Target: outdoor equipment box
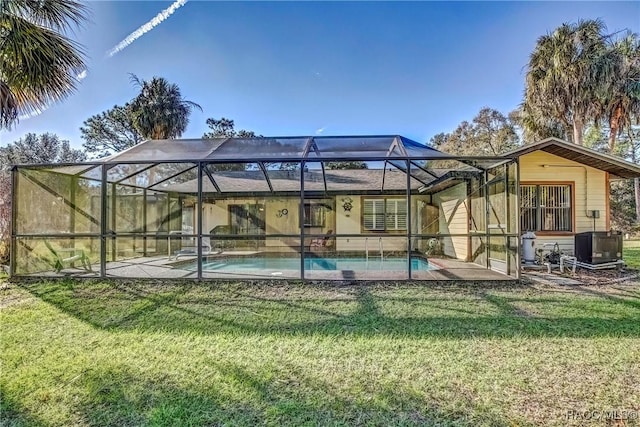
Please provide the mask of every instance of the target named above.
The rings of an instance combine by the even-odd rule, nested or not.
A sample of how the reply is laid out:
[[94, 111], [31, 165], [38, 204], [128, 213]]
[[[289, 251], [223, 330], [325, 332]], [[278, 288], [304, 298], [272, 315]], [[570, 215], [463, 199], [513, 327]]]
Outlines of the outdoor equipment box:
[[592, 264], [600, 264], [622, 260], [622, 232], [584, 232], [575, 235], [575, 252], [577, 261]]

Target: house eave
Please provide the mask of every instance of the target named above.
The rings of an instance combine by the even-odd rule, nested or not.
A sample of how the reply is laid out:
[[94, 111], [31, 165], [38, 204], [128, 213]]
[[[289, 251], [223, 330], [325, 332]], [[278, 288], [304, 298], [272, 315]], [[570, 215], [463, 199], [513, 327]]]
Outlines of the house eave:
[[640, 166], [611, 155], [605, 153], [601, 153], [592, 149], [555, 138], [548, 138], [539, 142], [527, 145], [511, 151], [504, 154], [505, 157], [514, 158], [518, 158], [524, 155], [537, 151], [542, 151], [551, 154], [591, 167], [608, 172], [611, 179], [631, 179], [640, 177]]

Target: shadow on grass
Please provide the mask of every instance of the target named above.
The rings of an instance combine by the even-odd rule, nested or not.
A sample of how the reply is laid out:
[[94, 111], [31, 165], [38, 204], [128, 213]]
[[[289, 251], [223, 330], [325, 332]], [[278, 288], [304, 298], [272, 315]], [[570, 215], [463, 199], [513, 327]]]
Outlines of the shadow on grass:
[[579, 288], [581, 292], [595, 296], [612, 301], [616, 303], [627, 305], [640, 311], [640, 298], [632, 293], [627, 293], [622, 296], [604, 292], [597, 290], [597, 288], [591, 288], [583, 286]]
[[527, 294], [523, 289], [497, 292], [489, 289], [434, 291], [426, 287], [405, 288], [402, 299], [393, 290], [362, 286], [339, 288], [306, 288], [302, 287], [252, 288], [248, 286], [208, 286], [189, 283], [157, 286], [143, 284], [62, 280], [20, 284], [29, 292], [61, 310], [98, 328], [109, 330], [139, 330], [185, 332], [203, 334], [231, 333], [305, 335], [309, 334], [374, 336], [379, 335], [428, 336], [459, 338], [484, 337], [594, 337], [607, 336], [640, 337], [640, 308], [634, 297], [602, 295], [596, 292], [577, 293], [557, 296], [550, 293]]
[[34, 417], [21, 405], [17, 399], [16, 399], [1, 386], [0, 387], [0, 425], [6, 427], [38, 426], [43, 424]]
[[[427, 399], [422, 395], [404, 390], [381, 388], [372, 392], [369, 399], [359, 400], [341, 396], [330, 383], [310, 378], [296, 367], [282, 366], [278, 375], [266, 376], [229, 361], [222, 363], [210, 363], [209, 376], [189, 384], [179, 383], [179, 379], [160, 374], [152, 375], [148, 372], [138, 372], [124, 365], [96, 366], [84, 374], [74, 393], [75, 399], [69, 402], [69, 413], [81, 420], [83, 425], [96, 426], [220, 426], [224, 425], [241, 426], [269, 425], [274, 426], [329, 425], [335, 426], [376, 425], [466, 426], [487, 425], [499, 427], [511, 425], [501, 414], [477, 405], [473, 396], [464, 397], [464, 404], [454, 408], [446, 403]], [[54, 425], [55, 420], [40, 420], [22, 408], [8, 406], [3, 425]]]

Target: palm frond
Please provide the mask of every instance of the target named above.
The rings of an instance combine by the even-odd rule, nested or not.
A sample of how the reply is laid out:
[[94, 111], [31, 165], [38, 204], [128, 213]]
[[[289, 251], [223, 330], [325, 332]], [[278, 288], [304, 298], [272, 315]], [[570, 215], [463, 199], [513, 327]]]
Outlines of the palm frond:
[[18, 102], [10, 87], [4, 82], [0, 80], [0, 128], [10, 128], [13, 123], [17, 120], [19, 113], [19, 109]]
[[136, 87], [142, 87], [142, 82], [138, 77], [138, 76], [133, 73], [128, 73], [130, 83], [134, 85]]
[[3, 16], [4, 23], [9, 23], [9, 30], [2, 46], [3, 66], [0, 74], [4, 82], [10, 87], [16, 98], [20, 112], [27, 114], [45, 107], [66, 97], [75, 90], [77, 81], [75, 76], [85, 68], [82, 49], [80, 45], [66, 37], [52, 30], [37, 25], [15, 16]]
[[184, 100], [183, 102], [184, 104], [196, 109], [197, 109], [202, 112], [203, 111], [202, 107], [198, 104], [192, 101]]
[[70, 30], [75, 26], [80, 26], [88, 19], [89, 15], [88, 8], [83, 4], [74, 0], [3, 0], [4, 7], [9, 13], [27, 20], [37, 25], [59, 32], [65, 32]]
[[68, 96], [75, 90], [77, 81], [76, 76], [85, 69], [83, 49], [78, 43], [65, 36], [64, 32], [82, 23], [87, 17], [87, 8], [76, 0], [5, 0], [0, 3], [0, 27], [2, 31], [0, 50], [0, 59], [2, 63], [0, 70], [0, 80], [2, 84], [2, 116], [0, 127], [8, 127], [17, 121], [20, 116], [39, 112], [54, 103]]

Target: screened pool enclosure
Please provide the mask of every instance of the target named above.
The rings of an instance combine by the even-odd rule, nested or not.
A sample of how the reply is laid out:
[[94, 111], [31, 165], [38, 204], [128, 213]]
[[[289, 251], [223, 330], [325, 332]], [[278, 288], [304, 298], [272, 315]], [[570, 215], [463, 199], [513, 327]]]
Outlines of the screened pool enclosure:
[[13, 168], [13, 201], [12, 270], [15, 275], [150, 278], [360, 280], [497, 279], [518, 277], [518, 170], [516, 160], [497, 157], [463, 158], [445, 154], [400, 136], [345, 137], [223, 138], [219, 139], [147, 141], [110, 157], [81, 164], [23, 165]]

